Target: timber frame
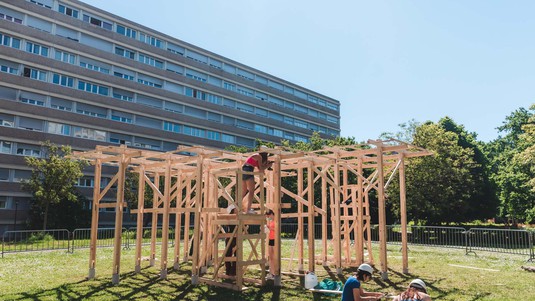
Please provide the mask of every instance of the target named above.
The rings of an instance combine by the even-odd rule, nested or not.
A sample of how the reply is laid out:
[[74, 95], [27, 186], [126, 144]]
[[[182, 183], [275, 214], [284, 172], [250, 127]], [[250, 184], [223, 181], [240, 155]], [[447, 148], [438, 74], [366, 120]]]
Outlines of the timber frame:
[[[297, 221], [297, 234], [295, 238], [299, 274], [303, 275], [305, 259], [308, 263], [306, 271], [315, 271], [316, 263], [335, 267], [339, 275], [344, 267], [356, 267], [364, 262], [374, 263], [371, 247], [370, 209], [369, 204], [370, 192], [374, 190], [378, 201], [379, 223], [379, 269], [384, 279], [388, 278], [387, 271], [385, 189], [397, 173], [399, 174], [403, 272], [408, 274], [405, 180], [405, 164], [409, 158], [431, 155], [429, 151], [394, 139], [384, 140], [369, 140], [367, 144], [324, 148], [310, 152], [296, 151], [279, 147], [272, 149], [262, 147], [261, 151], [269, 153], [273, 166], [264, 173], [252, 172], [257, 182], [253, 204], [257, 214], [246, 214], [240, 211], [231, 215], [225, 210], [231, 204], [243, 209], [242, 202], [242, 165], [251, 153], [244, 154], [198, 146], [180, 147], [173, 151], [161, 152], [128, 148], [124, 146], [98, 146], [93, 150], [74, 153], [73, 158], [87, 160], [94, 166], [94, 185], [88, 279], [95, 278], [99, 209], [104, 208], [115, 208], [115, 223], [112, 280], [114, 284], [119, 283], [123, 214], [127, 204], [124, 198], [127, 172], [138, 174], [138, 205], [129, 212], [136, 215], [136, 238], [150, 237], [149, 266], [156, 266], [156, 249], [159, 233], [161, 246], [173, 245], [173, 254], [169, 254], [169, 248], [162, 247], [160, 257], [160, 277], [166, 279], [169, 263], [177, 270], [181, 262], [192, 261], [192, 284], [204, 283], [240, 290], [246, 289], [245, 283], [265, 285], [267, 236], [264, 232], [266, 209], [275, 211], [275, 233], [281, 233], [281, 221], [288, 218]], [[274, 285], [281, 286], [281, 235], [275, 235], [275, 258]], [[102, 166], [113, 166], [116, 173], [105, 187], [101, 188]], [[141, 272], [143, 239], [136, 239], [135, 271]], [[236, 262], [236, 275], [227, 275], [221, 271], [226, 262]], [[150, 217], [150, 230], [143, 230], [146, 216]], [[236, 246], [231, 255], [227, 252], [232, 239]], [[147, 188], [153, 193], [151, 201], [145, 198]], [[315, 233], [316, 224], [321, 225], [321, 233]], [[320, 247], [316, 247], [316, 239], [321, 240]], [[283, 188], [284, 177], [284, 183], [296, 183]]]

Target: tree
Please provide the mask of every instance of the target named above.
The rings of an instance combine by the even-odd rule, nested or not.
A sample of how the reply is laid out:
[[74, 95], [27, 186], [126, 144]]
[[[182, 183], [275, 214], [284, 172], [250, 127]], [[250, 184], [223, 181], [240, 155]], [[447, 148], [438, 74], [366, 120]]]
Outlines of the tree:
[[[483, 165], [485, 161], [481, 158], [477, 159], [478, 147], [473, 134], [467, 134], [463, 127], [456, 124], [448, 117], [441, 119], [438, 123], [428, 122], [416, 128], [413, 140], [413, 144], [427, 149], [434, 152], [433, 156], [420, 157], [411, 159], [406, 169], [407, 212], [409, 219], [426, 224], [438, 224], [444, 222], [462, 222], [484, 217], [493, 213], [481, 209], [492, 203], [491, 193], [488, 199], [482, 196], [481, 190], [485, 188], [485, 175]], [[392, 181], [387, 191], [388, 195], [397, 195], [399, 190], [399, 181]], [[399, 204], [395, 202], [390, 204], [395, 212], [399, 215]]]
[[[25, 157], [26, 162], [32, 169], [32, 175], [27, 181], [23, 182], [23, 189], [31, 193], [34, 201], [33, 208], [30, 212], [34, 214], [32, 220], [42, 220], [43, 230], [47, 229], [48, 216], [50, 208], [54, 207], [63, 202], [70, 202], [75, 203], [79, 201], [77, 193], [74, 185], [81, 176], [83, 176], [82, 170], [87, 164], [83, 161], [76, 161], [67, 157], [72, 154], [71, 146], [58, 146], [48, 141], [41, 144], [44, 149], [44, 158], [29, 157]], [[72, 214], [68, 212], [64, 212], [65, 216]]]
[[500, 201], [499, 207], [501, 216], [509, 218], [515, 223], [518, 221], [524, 221], [531, 222], [535, 221], [535, 192], [531, 183], [535, 175], [533, 155], [533, 146], [535, 141], [534, 120], [534, 114], [535, 106], [531, 106], [531, 112], [523, 108], [517, 110], [507, 116], [502, 126], [497, 129], [506, 135], [499, 137], [487, 145], [486, 150], [491, 161], [492, 179], [495, 183], [497, 187], [497, 194]]

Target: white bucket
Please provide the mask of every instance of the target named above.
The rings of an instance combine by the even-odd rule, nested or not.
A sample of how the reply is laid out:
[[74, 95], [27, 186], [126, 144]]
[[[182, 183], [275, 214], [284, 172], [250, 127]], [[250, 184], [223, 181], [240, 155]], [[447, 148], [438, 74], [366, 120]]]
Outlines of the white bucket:
[[316, 275], [312, 272], [308, 272], [305, 276], [305, 284], [304, 284], [306, 289], [311, 289], [315, 287], [318, 283], [318, 279]]

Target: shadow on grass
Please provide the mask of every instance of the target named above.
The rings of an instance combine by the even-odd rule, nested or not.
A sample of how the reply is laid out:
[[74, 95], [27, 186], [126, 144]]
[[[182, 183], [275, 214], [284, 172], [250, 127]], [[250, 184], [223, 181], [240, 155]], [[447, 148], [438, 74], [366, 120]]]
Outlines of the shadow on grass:
[[115, 285], [111, 283], [111, 277], [98, 277], [94, 279], [66, 283], [56, 287], [43, 290], [35, 290], [22, 293], [5, 295], [0, 294], [0, 299], [17, 301], [26, 300], [127, 300], [224, 300], [228, 301], [249, 300], [270, 300], [274, 301], [287, 300], [301, 300], [306, 293], [297, 281], [289, 281], [284, 283], [284, 288], [275, 287], [269, 284], [263, 287], [251, 286], [247, 290], [240, 292], [219, 287], [202, 284], [198, 285], [191, 285], [191, 268], [183, 267], [178, 270], [168, 269], [167, 279], [160, 279], [159, 271], [152, 267], [145, 267], [140, 273], [130, 272], [121, 274], [119, 284]]

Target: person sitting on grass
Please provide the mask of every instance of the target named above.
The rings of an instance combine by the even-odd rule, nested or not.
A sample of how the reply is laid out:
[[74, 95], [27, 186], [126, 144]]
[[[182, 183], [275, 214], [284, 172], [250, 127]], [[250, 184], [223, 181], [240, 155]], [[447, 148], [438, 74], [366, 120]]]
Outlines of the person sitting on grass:
[[411, 281], [406, 291], [401, 293], [392, 300], [397, 301], [413, 301], [417, 300], [426, 301], [432, 301], [431, 297], [427, 293], [426, 286], [425, 282], [420, 279], [415, 279]]
[[351, 301], [374, 300], [380, 300], [384, 295], [383, 293], [373, 292], [368, 292], [364, 290], [361, 286], [361, 282], [366, 282], [372, 279], [373, 268], [369, 265], [364, 263], [360, 265], [356, 273], [352, 276], [347, 279], [344, 285], [342, 295], [342, 301]]

